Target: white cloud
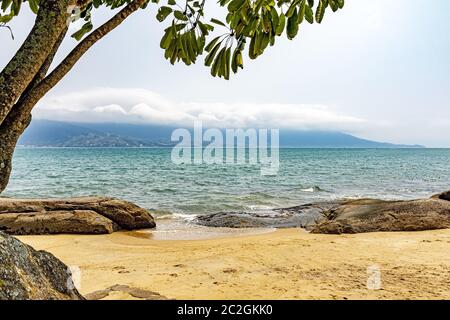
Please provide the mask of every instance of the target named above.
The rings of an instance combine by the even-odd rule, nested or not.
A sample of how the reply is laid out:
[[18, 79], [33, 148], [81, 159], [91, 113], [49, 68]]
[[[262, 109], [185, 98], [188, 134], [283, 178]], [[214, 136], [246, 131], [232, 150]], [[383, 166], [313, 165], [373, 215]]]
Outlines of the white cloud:
[[108, 113], [122, 115], [127, 115], [127, 113], [121, 106], [116, 104], [111, 104], [113, 105], [101, 106], [96, 107], [92, 110], [95, 112], [102, 113]]
[[72, 93], [43, 99], [36, 108], [34, 112], [34, 118], [63, 121], [86, 122], [115, 122], [165, 124], [173, 126], [192, 126], [194, 120], [202, 120], [205, 127], [255, 127], [336, 130], [353, 131], [366, 125], [366, 120], [350, 116], [337, 114], [333, 108], [322, 105], [288, 104], [265, 103], [261, 104], [251, 103], [235, 103], [231, 104], [219, 103], [176, 102], [171, 101], [152, 91], [137, 89], [100, 88], [91, 90]]

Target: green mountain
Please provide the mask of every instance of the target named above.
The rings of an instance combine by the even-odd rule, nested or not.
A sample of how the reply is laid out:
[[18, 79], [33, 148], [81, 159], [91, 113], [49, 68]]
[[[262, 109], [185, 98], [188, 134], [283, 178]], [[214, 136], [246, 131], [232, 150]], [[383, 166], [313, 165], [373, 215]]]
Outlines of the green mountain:
[[[43, 120], [33, 120], [19, 141], [19, 145], [23, 146], [46, 147], [163, 147], [176, 145], [170, 140], [171, 134], [175, 127], [152, 125], [124, 124], [116, 123], [73, 123]], [[418, 148], [424, 146], [416, 145], [400, 145], [363, 139], [341, 132], [282, 130], [280, 132], [280, 147], [328, 148]]]

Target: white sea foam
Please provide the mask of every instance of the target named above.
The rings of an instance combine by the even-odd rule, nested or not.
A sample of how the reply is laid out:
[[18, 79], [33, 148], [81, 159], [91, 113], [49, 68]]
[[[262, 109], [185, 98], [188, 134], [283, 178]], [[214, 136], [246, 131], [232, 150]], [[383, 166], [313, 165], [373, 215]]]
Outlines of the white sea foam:
[[272, 206], [262, 205], [249, 205], [248, 208], [250, 211], [257, 211], [268, 210], [272, 210], [273, 208]]

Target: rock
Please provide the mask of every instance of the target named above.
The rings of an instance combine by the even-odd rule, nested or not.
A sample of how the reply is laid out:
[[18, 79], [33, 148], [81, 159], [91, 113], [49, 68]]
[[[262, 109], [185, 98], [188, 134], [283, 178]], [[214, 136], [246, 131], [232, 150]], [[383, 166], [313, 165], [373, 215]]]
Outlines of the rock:
[[131, 230], [155, 227], [154, 219], [148, 211], [129, 202], [112, 198], [96, 197], [85, 197], [81, 198], [59, 199], [22, 199], [0, 198], [0, 230], [16, 235], [31, 234], [55, 234], [66, 233], [89, 234], [101, 234], [110, 233], [122, 229]]
[[106, 289], [97, 291], [91, 293], [86, 295], [86, 300], [99, 300], [103, 299], [107, 297], [112, 293], [117, 292], [125, 293], [134, 298], [145, 300], [168, 300], [168, 298], [159, 294], [159, 293], [154, 292], [124, 285], [119, 285], [117, 284]]
[[438, 194], [432, 196], [431, 198], [434, 199], [438, 199], [450, 201], [450, 191], [448, 191]]
[[330, 234], [353, 233], [371, 232], [388, 231], [417, 231], [450, 228], [450, 201], [442, 200], [439, 196], [435, 196], [430, 199], [426, 199], [403, 201], [388, 201], [369, 199], [354, 200], [345, 202], [340, 205], [325, 212], [327, 220], [320, 223], [312, 229], [312, 233], [325, 233]]
[[274, 220], [271, 213], [261, 213], [257, 214], [244, 212], [218, 212], [220, 213], [207, 214], [198, 216], [194, 221], [197, 224], [209, 227], [215, 227], [238, 228], [252, 228], [269, 227], [273, 226]]
[[100, 215], [93, 211], [85, 210], [76, 210], [72, 211], [59, 211], [43, 212], [21, 213], [6, 213], [0, 215], [0, 229], [9, 234], [19, 235], [36, 234], [59, 234], [63, 233], [68, 234], [108, 234], [120, 229], [118, 225], [112, 221]]
[[254, 227], [274, 227], [278, 228], [299, 227], [305, 228], [314, 233], [325, 233], [332, 234], [386, 231], [415, 231], [450, 228], [450, 191], [433, 196], [429, 199], [425, 199], [402, 201], [386, 201], [374, 199], [344, 200], [301, 205], [296, 207], [276, 209], [263, 212], [223, 212], [197, 216], [195, 223], [211, 227], [249, 228]]
[[121, 227], [125, 229], [131, 230], [147, 228], [154, 228], [155, 226], [154, 220], [148, 211], [132, 203], [116, 199], [106, 199], [99, 202], [95, 209], [98, 213], [108, 218], [116, 223]]
[[74, 286], [72, 281], [71, 274], [68, 267], [48, 252], [35, 250], [29, 246], [12, 237], [0, 232], [0, 300], [25, 300], [29, 299], [38, 300], [70, 300], [68, 299], [82, 300], [83, 298]]
[[337, 205], [337, 202], [322, 202], [324, 203], [308, 204], [287, 208], [276, 209], [268, 211], [254, 212], [225, 212], [202, 215], [198, 216], [195, 221], [197, 224], [212, 227], [247, 228], [255, 228], [270, 227], [281, 228], [300, 227], [308, 229], [320, 222], [326, 219], [323, 212]]

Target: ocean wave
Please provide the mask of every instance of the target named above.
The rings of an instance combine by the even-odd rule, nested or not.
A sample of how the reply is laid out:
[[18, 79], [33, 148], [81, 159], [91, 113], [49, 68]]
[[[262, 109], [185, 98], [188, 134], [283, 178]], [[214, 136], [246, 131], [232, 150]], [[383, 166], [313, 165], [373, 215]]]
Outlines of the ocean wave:
[[301, 188], [300, 191], [307, 192], [312, 192], [310, 193], [317, 192], [329, 192], [323, 189], [318, 186], [312, 186], [314, 187], [305, 188]]
[[193, 221], [198, 216], [195, 214], [178, 213], [174, 213], [167, 211], [162, 211], [156, 210], [156, 213], [155, 211], [151, 211], [154, 215], [157, 220], [165, 220], [182, 221], [186, 223], [189, 223]]
[[160, 219], [166, 219], [174, 217], [172, 212], [168, 210], [154, 209], [149, 209], [150, 212], [155, 218]]
[[175, 213], [172, 215], [174, 219], [182, 220], [186, 222], [190, 222], [194, 220], [198, 216], [195, 214], [191, 214], [179, 213]]
[[248, 210], [253, 211], [260, 211], [271, 210], [275, 208], [273, 206], [263, 205], [249, 205], [247, 206]]

